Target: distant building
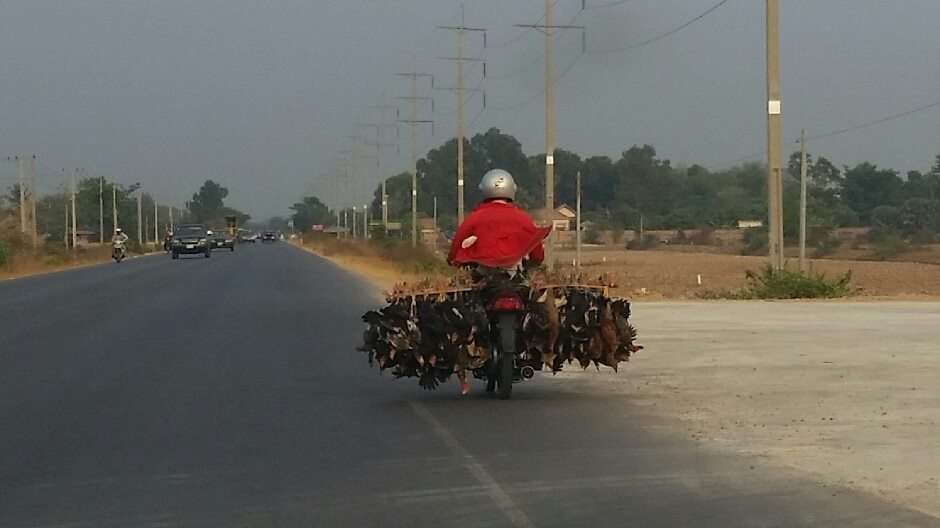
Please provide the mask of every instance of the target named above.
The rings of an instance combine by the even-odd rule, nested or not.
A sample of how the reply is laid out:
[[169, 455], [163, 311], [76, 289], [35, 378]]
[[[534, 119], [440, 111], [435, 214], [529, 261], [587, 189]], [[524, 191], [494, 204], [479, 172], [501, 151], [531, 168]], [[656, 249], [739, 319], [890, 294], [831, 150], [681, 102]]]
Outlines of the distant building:
[[763, 222], [760, 220], [738, 220], [737, 225], [737, 229], [747, 229], [758, 228], [763, 227]]
[[572, 230], [572, 226], [575, 221], [576, 213], [572, 208], [563, 204], [547, 213], [545, 208], [538, 209], [531, 212], [533, 219], [538, 225], [543, 226], [552, 225], [554, 231], [567, 231]]

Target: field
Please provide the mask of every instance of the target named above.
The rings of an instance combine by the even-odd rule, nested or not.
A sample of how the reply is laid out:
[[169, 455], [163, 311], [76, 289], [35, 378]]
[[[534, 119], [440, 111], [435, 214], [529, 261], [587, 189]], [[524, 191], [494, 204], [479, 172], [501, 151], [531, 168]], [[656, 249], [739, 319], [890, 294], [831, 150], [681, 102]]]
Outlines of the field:
[[[583, 251], [583, 270], [587, 276], [611, 273], [618, 286], [616, 293], [638, 299], [694, 299], [710, 291], [739, 288], [745, 285], [745, 273], [749, 270], [758, 271], [766, 262], [766, 258], [697, 252], [693, 253], [670, 250], [632, 251], [590, 246]], [[833, 277], [851, 270], [856, 295], [863, 297], [918, 298], [940, 297], [940, 266], [922, 263], [811, 259], [811, 269]], [[558, 251], [558, 260], [569, 265], [574, 259], [574, 251]], [[796, 267], [797, 263], [795, 259], [788, 261], [788, 266]]]

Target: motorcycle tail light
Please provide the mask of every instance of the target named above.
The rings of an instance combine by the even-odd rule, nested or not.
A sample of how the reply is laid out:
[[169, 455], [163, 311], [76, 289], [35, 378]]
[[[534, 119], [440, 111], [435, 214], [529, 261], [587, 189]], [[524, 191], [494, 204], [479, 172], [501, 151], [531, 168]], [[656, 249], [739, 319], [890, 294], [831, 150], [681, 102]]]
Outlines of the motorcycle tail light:
[[514, 296], [506, 296], [494, 299], [490, 305], [490, 309], [494, 311], [524, 311], [524, 304], [521, 298]]

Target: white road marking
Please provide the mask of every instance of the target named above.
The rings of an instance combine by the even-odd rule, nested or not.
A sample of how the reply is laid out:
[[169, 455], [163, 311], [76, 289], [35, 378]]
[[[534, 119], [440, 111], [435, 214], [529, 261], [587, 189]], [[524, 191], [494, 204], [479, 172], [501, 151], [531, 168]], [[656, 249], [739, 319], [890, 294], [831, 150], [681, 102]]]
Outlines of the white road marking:
[[475, 458], [426, 407], [417, 402], [410, 402], [410, 406], [416, 414], [431, 426], [437, 436], [452, 450], [467, 461], [466, 467], [500, 509], [509, 519], [514, 527], [521, 528], [535, 528], [534, 524], [528, 517], [515, 503], [509, 495], [479, 462]]

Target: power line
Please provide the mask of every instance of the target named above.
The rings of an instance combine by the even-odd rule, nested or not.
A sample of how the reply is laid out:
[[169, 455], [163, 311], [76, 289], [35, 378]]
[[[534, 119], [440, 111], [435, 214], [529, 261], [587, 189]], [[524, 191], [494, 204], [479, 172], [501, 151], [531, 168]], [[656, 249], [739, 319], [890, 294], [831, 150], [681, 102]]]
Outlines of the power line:
[[623, 47], [589, 51], [589, 53], [604, 54], [623, 52], [628, 51], [649, 45], [674, 35], [698, 21], [704, 18], [721, 7], [726, 4], [729, 0], [721, 0], [713, 5], [704, 12], [678, 26], [667, 31], [640, 42]]
[[[528, 34], [533, 28], [523, 28], [518, 34], [513, 37], [502, 43], [486, 46], [489, 48], [496, 49], [510, 46]], [[544, 11], [542, 15], [535, 24], [540, 24], [544, 20], [545, 16]], [[555, 0], [552, 5], [554, 7], [556, 6], [559, 0]]]
[[[508, 73], [501, 75], [487, 75], [487, 79], [499, 81], [507, 80], [523, 73], [530, 71], [544, 60], [544, 52], [539, 52], [529, 61], [521, 67]], [[565, 25], [569, 26], [573, 24], [584, 10], [580, 9]], [[555, 42], [559, 42], [565, 33], [566, 32], [560, 32], [555, 38]], [[544, 18], [544, 14], [535, 25], [540, 24]], [[530, 27], [526, 29], [535, 29]]]
[[[542, 90], [516, 103], [500, 107], [487, 107], [499, 111], [509, 111], [518, 109], [527, 105], [538, 98], [542, 97], [545, 93], [544, 88]], [[555, 83], [564, 78], [569, 73], [570, 73], [578, 61], [583, 55], [582, 53], [576, 56], [555, 79]]]
[[888, 122], [940, 106], [940, 101], [937, 101], [885, 117], [856, 125], [839, 129], [816, 135], [808, 136], [806, 140], [813, 140], [831, 137], [854, 131], [871, 127]]

